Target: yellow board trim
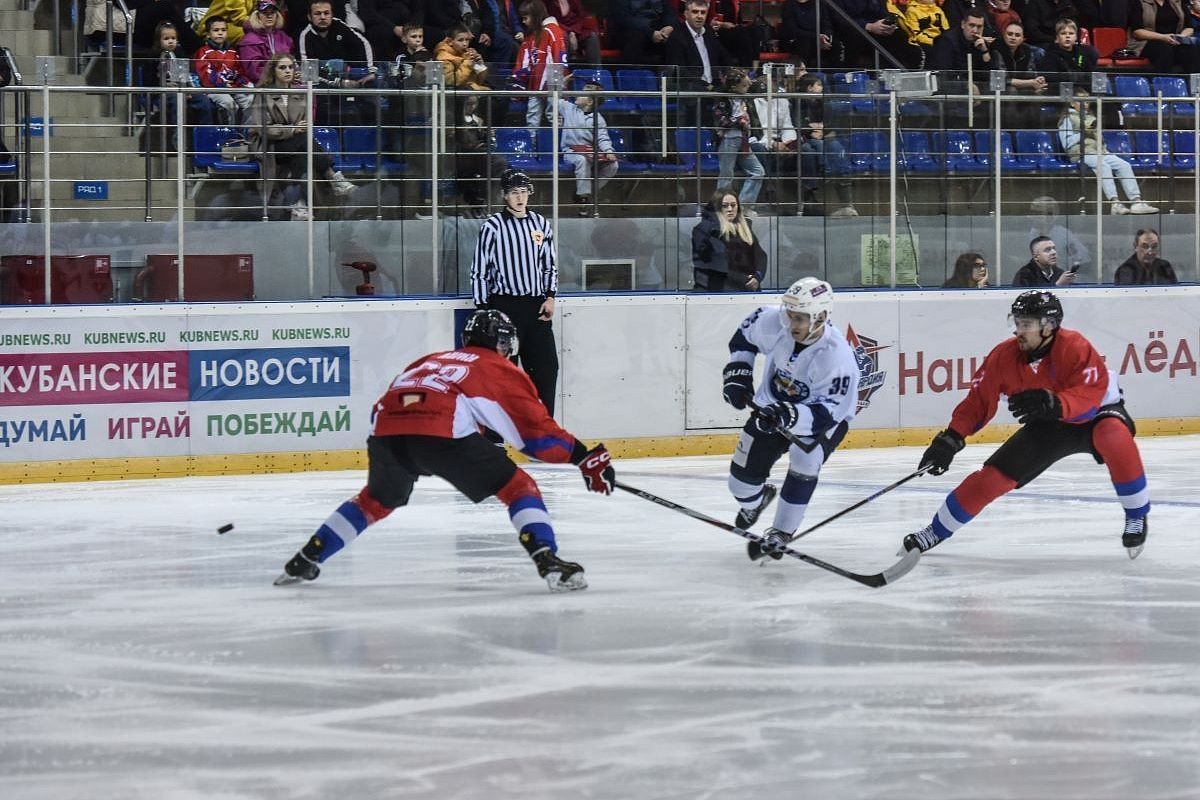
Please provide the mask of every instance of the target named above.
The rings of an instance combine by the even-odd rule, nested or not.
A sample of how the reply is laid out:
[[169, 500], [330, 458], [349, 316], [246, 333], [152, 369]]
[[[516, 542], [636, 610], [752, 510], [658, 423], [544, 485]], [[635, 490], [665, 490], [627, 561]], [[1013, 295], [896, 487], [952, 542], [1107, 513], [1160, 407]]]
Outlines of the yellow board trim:
[[[340, 450], [335, 451], [285, 452], [274, 453], [69, 460], [7, 463], [0, 464], [0, 485], [111, 480], [284, 473], [343, 470], [361, 470], [366, 468], [365, 450]], [[728, 456], [733, 450], [739, 434], [698, 434], [679, 436], [611, 439], [605, 443], [615, 459], [632, 458], [711, 455]], [[842, 446], [850, 448], [879, 448], [926, 445], [939, 428], [910, 428], [905, 429], [850, 430]], [[1166, 418], [1136, 421], [1140, 437], [1200, 434], [1200, 418]], [[991, 426], [969, 440], [973, 443], [996, 443], [1004, 441], [1017, 429], [1015, 424]]]

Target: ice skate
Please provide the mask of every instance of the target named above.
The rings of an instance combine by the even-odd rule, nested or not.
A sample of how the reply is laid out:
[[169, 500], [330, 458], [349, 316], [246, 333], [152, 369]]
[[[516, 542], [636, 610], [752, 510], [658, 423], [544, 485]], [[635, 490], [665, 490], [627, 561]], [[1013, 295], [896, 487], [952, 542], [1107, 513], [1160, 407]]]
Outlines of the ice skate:
[[783, 556], [782, 549], [792, 541], [793, 534], [770, 526], [766, 531], [761, 540], [748, 542], [747, 551], [750, 561], [756, 561], [768, 555], [775, 560], [781, 560]]
[[311, 581], [316, 579], [320, 573], [320, 569], [318, 565], [323, 547], [321, 540], [314, 534], [301, 550], [296, 553], [284, 566], [284, 572], [274, 581], [274, 585], [281, 586], [293, 584], [303, 581]]
[[546, 547], [530, 555], [538, 570], [539, 576], [545, 579], [551, 592], [561, 592], [579, 590], [587, 588], [587, 584], [583, 568], [580, 564], [563, 560]]
[[936, 546], [943, 540], [934, 532], [932, 524], [916, 532], [905, 536], [902, 547], [897, 553], [897, 555], [903, 555], [907, 552], [912, 550], [917, 549], [924, 553]]
[[749, 530], [777, 495], [777, 488], [771, 484], [765, 484], [759, 505], [752, 509], [740, 509], [734, 523], [735, 527], [744, 530]]
[[1126, 518], [1122, 539], [1122, 544], [1127, 550], [1130, 559], [1136, 559], [1143, 549], [1148, 530], [1148, 517]]
[[306, 558], [302, 553], [298, 552], [285, 564], [283, 573], [275, 579], [274, 585], [279, 586], [294, 584], [303, 581], [312, 581], [318, 577], [320, 570], [317, 564]]

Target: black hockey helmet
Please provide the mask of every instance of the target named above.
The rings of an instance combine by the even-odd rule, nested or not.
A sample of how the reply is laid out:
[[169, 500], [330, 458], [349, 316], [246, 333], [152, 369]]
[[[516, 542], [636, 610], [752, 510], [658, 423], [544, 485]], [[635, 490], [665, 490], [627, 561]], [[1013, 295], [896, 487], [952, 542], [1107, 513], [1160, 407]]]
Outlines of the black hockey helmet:
[[1063, 308], [1060, 301], [1052, 292], [1045, 290], [1031, 290], [1021, 293], [1012, 304], [1009, 317], [1014, 320], [1020, 318], [1040, 319], [1043, 324], [1050, 324], [1055, 328], [1060, 327], [1063, 317]]
[[507, 315], [497, 310], [478, 310], [467, 322], [462, 335], [463, 346], [473, 345], [493, 350], [507, 357], [516, 356], [519, 350], [519, 340], [515, 326]]
[[500, 175], [500, 186], [502, 194], [506, 194], [516, 189], [525, 188], [532, 194], [533, 192], [533, 183], [529, 176], [520, 170], [512, 169], [507, 169]]

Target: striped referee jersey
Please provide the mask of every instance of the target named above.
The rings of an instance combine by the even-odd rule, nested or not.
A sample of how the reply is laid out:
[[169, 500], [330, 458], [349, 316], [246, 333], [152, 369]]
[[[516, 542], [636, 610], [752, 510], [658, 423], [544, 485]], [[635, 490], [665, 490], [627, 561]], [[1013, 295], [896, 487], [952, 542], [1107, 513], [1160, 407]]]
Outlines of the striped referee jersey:
[[483, 221], [471, 267], [472, 294], [476, 305], [484, 306], [492, 295], [500, 295], [545, 298], [554, 296], [557, 291], [557, 268], [552, 226], [545, 216], [529, 210], [524, 218], [517, 218], [506, 208]]

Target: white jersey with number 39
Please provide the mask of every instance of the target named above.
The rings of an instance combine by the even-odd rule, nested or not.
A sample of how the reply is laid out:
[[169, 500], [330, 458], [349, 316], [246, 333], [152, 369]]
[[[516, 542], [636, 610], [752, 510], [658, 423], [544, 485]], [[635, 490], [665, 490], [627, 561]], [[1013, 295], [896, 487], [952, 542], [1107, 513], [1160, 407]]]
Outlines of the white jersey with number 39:
[[777, 306], [761, 307], [746, 317], [730, 341], [731, 360], [752, 364], [759, 353], [765, 357], [764, 371], [755, 391], [754, 401], [759, 407], [778, 402], [795, 403], [799, 411], [798, 420], [791, 430], [798, 436], [818, 436], [843, 421], [851, 421], [856, 412], [860, 371], [852, 349], [842, 332], [830, 322], [826, 323], [820, 339], [811, 345], [799, 345], [793, 339]]

